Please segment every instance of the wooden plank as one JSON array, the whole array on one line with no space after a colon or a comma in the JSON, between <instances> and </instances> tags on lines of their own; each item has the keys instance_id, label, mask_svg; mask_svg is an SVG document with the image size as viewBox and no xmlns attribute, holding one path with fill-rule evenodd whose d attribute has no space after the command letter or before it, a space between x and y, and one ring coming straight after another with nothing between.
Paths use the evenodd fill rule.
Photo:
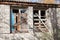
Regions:
<instances>
[{"instance_id":1,"label":"wooden plank","mask_svg":"<svg viewBox=\"0 0 60 40\"><path fill-rule=\"evenodd\" d=\"M14 26L16 31L19 32L20 32L21 25L20 24L20 14L18 12L15 17L16 17L15 22L16 20L16 24Z\"/></svg>"},{"instance_id":2,"label":"wooden plank","mask_svg":"<svg viewBox=\"0 0 60 40\"><path fill-rule=\"evenodd\" d=\"M20 19L20 14L18 12L17 21L18 23L19 21L19 25L17 25L17 31L20 31L20 26L21 28L20 22L21 24Z\"/></svg>"},{"instance_id":3,"label":"wooden plank","mask_svg":"<svg viewBox=\"0 0 60 40\"><path fill-rule=\"evenodd\" d=\"M37 3L33 2L35 3L29 2L0 2L0 4L9 5L13 5L24 6L31 6L40 8L41 7L46 7L51 8L56 7L60 7L60 4L51 4L41 3Z\"/></svg>"}]
</instances>

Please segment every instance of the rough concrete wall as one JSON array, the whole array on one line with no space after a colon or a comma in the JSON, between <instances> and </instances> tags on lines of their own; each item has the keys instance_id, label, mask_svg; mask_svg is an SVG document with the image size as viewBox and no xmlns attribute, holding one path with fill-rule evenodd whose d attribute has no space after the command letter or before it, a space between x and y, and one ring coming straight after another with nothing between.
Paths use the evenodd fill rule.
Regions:
<instances>
[{"instance_id":1,"label":"rough concrete wall","mask_svg":"<svg viewBox=\"0 0 60 40\"><path fill-rule=\"evenodd\" d=\"M51 12L50 15L51 19L51 23L53 30L53 34L54 40L57 40L58 38L58 30L57 19L57 14L56 10L57 12L56 8L51 8Z\"/></svg>"},{"instance_id":2,"label":"rough concrete wall","mask_svg":"<svg viewBox=\"0 0 60 40\"><path fill-rule=\"evenodd\" d=\"M60 29L60 8L55 9L57 10L57 17L59 29Z\"/></svg>"},{"instance_id":3,"label":"rough concrete wall","mask_svg":"<svg viewBox=\"0 0 60 40\"><path fill-rule=\"evenodd\" d=\"M8 5L0 5L0 33L10 33L10 6Z\"/></svg>"},{"instance_id":4,"label":"rough concrete wall","mask_svg":"<svg viewBox=\"0 0 60 40\"><path fill-rule=\"evenodd\" d=\"M51 8L48 8L46 11L46 16L47 22L46 23L48 27L50 35L52 35L53 31L51 23L51 19L50 15L52 12L51 13Z\"/></svg>"},{"instance_id":5,"label":"rough concrete wall","mask_svg":"<svg viewBox=\"0 0 60 40\"><path fill-rule=\"evenodd\" d=\"M33 28L33 7L28 7L27 16L27 20L29 28ZM34 30L32 29L30 29L28 30L33 30L28 32L32 33L31 32Z\"/></svg>"},{"instance_id":6,"label":"rough concrete wall","mask_svg":"<svg viewBox=\"0 0 60 40\"><path fill-rule=\"evenodd\" d=\"M58 27L58 39L60 39L60 8L58 8L56 9L57 13L57 19L58 25L57 23Z\"/></svg>"},{"instance_id":7,"label":"rough concrete wall","mask_svg":"<svg viewBox=\"0 0 60 40\"><path fill-rule=\"evenodd\" d=\"M34 40L34 36L30 35L32 34L26 33L20 33L22 34L18 33L16 34L0 34L0 40ZM7 35L8 35L8 36L7 37Z\"/></svg>"},{"instance_id":8,"label":"rough concrete wall","mask_svg":"<svg viewBox=\"0 0 60 40\"><path fill-rule=\"evenodd\" d=\"M48 31L48 36L49 36L48 40L51 40L49 39L53 40L53 28L51 24L51 18L50 14L54 13L52 11L51 13L51 8L48 8L46 11L46 17L47 21L46 24L48 28L49 32Z\"/></svg>"}]
</instances>

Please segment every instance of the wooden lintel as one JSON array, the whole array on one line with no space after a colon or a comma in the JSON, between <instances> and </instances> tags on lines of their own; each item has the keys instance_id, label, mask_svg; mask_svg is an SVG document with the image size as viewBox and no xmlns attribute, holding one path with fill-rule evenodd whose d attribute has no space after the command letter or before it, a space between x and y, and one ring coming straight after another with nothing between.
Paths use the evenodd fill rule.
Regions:
<instances>
[{"instance_id":1,"label":"wooden lintel","mask_svg":"<svg viewBox=\"0 0 60 40\"><path fill-rule=\"evenodd\" d=\"M60 4L50 4L38 3L26 2L0 2L0 4L10 5L14 5L23 6L29 6L38 7L42 7L53 8L60 8Z\"/></svg>"}]
</instances>

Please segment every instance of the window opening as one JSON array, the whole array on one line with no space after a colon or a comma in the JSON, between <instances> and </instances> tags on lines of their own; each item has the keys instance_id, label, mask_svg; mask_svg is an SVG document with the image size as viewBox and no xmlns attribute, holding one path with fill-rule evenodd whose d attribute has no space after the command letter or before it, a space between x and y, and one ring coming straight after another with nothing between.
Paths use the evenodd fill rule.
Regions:
<instances>
[{"instance_id":1,"label":"window opening","mask_svg":"<svg viewBox=\"0 0 60 40\"><path fill-rule=\"evenodd\" d=\"M27 23L27 13L25 13L26 11L26 9L20 9L22 10L18 9L11 9L11 29L10 27L11 31L9 32L14 33L19 33L28 32L27 28L28 30L27 26L28 28ZM19 12L19 10L20 10L20 11Z\"/></svg>"},{"instance_id":2,"label":"window opening","mask_svg":"<svg viewBox=\"0 0 60 40\"><path fill-rule=\"evenodd\" d=\"M33 19L34 24L33 22L34 27L34 31L37 32L41 32L42 30L46 31L45 22L46 24L46 15L45 10L33 10L33 17L34 21ZM38 16L37 17L37 15L38 15ZM41 20L42 20L42 21L41 22ZM40 28L41 28L41 29L40 30Z\"/></svg>"}]
</instances>

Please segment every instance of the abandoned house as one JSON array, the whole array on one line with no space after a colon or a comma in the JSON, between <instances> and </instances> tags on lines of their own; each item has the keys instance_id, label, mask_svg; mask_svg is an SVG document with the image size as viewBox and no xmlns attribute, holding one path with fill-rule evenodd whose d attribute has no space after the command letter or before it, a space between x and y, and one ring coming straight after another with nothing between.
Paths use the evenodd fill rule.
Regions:
<instances>
[{"instance_id":1,"label":"abandoned house","mask_svg":"<svg viewBox=\"0 0 60 40\"><path fill-rule=\"evenodd\" d=\"M0 0L0 40L60 40L60 0Z\"/></svg>"}]
</instances>

